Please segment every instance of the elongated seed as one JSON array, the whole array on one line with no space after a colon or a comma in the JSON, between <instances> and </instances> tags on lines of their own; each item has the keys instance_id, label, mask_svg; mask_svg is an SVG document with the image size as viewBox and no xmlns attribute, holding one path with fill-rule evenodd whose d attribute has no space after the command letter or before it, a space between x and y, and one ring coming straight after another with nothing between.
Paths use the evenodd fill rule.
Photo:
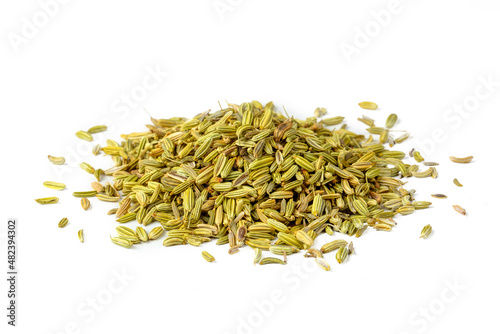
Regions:
<instances>
[{"instance_id":1,"label":"elongated seed","mask_svg":"<svg viewBox=\"0 0 500 334\"><path fill-rule=\"evenodd\" d=\"M65 158L63 157L57 157L49 155L48 154L48 158L50 162L56 165L61 165L65 163Z\"/></svg>"},{"instance_id":2,"label":"elongated seed","mask_svg":"<svg viewBox=\"0 0 500 334\"><path fill-rule=\"evenodd\" d=\"M322 269L326 271L330 271L331 269L330 265L328 263L325 259L320 257L316 257L315 260L315 261L321 269Z\"/></svg>"},{"instance_id":3,"label":"elongated seed","mask_svg":"<svg viewBox=\"0 0 500 334\"><path fill-rule=\"evenodd\" d=\"M54 204L58 202L59 200L59 198L55 197L46 197L48 198L43 198L35 199L35 200L37 203L45 205L46 204Z\"/></svg>"},{"instance_id":4,"label":"elongated seed","mask_svg":"<svg viewBox=\"0 0 500 334\"><path fill-rule=\"evenodd\" d=\"M463 157L465 158L459 158L452 156L450 156L450 160L453 162L458 163L469 163L473 160L473 156Z\"/></svg>"},{"instance_id":5,"label":"elongated seed","mask_svg":"<svg viewBox=\"0 0 500 334\"><path fill-rule=\"evenodd\" d=\"M431 233L432 232L432 228L431 225L427 225L422 229L420 238L422 238L427 239Z\"/></svg>"},{"instance_id":6,"label":"elongated seed","mask_svg":"<svg viewBox=\"0 0 500 334\"><path fill-rule=\"evenodd\" d=\"M275 258L269 257L265 257L264 259L263 257L259 263L260 265L273 264L279 264L283 265L286 264L283 260Z\"/></svg>"},{"instance_id":7,"label":"elongated seed","mask_svg":"<svg viewBox=\"0 0 500 334\"><path fill-rule=\"evenodd\" d=\"M44 186L51 189L58 190L62 190L66 188L66 185L63 183L55 182L51 181L47 181L43 183Z\"/></svg>"},{"instance_id":8,"label":"elongated seed","mask_svg":"<svg viewBox=\"0 0 500 334\"><path fill-rule=\"evenodd\" d=\"M79 138L83 140L89 141L89 142L93 140L93 138L91 134L89 132L83 131L79 130L81 131L76 132L76 136Z\"/></svg>"},{"instance_id":9,"label":"elongated seed","mask_svg":"<svg viewBox=\"0 0 500 334\"><path fill-rule=\"evenodd\" d=\"M466 210L461 207L457 205L453 205L454 210L463 215L466 215Z\"/></svg>"},{"instance_id":10,"label":"elongated seed","mask_svg":"<svg viewBox=\"0 0 500 334\"><path fill-rule=\"evenodd\" d=\"M202 252L202 257L208 262L214 262L215 260L215 259L212 255L205 251Z\"/></svg>"},{"instance_id":11,"label":"elongated seed","mask_svg":"<svg viewBox=\"0 0 500 334\"><path fill-rule=\"evenodd\" d=\"M81 205L84 210L88 210L90 207L90 201L86 198L82 198L81 201Z\"/></svg>"},{"instance_id":12,"label":"elongated seed","mask_svg":"<svg viewBox=\"0 0 500 334\"><path fill-rule=\"evenodd\" d=\"M364 109L374 110L378 109L378 105L376 103L370 102L362 102L358 104L360 105L359 106Z\"/></svg>"},{"instance_id":13,"label":"elongated seed","mask_svg":"<svg viewBox=\"0 0 500 334\"><path fill-rule=\"evenodd\" d=\"M68 221L69 223L68 219L69 218L62 218L58 224L59 229L60 228L64 228L66 225L67 227Z\"/></svg>"}]
</instances>

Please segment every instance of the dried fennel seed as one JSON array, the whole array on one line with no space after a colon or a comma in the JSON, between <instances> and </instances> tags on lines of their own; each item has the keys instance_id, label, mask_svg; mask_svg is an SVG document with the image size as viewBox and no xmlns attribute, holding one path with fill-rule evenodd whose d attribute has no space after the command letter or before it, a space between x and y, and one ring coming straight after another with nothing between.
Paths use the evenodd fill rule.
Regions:
<instances>
[{"instance_id":1,"label":"dried fennel seed","mask_svg":"<svg viewBox=\"0 0 500 334\"><path fill-rule=\"evenodd\" d=\"M365 102L367 101L359 103L359 106L364 109L374 110L378 109L378 105L376 103L370 102Z\"/></svg>"},{"instance_id":2,"label":"dried fennel seed","mask_svg":"<svg viewBox=\"0 0 500 334\"><path fill-rule=\"evenodd\" d=\"M463 215L466 215L466 210L461 207L457 205L453 205L454 210Z\"/></svg>"},{"instance_id":3,"label":"dried fennel seed","mask_svg":"<svg viewBox=\"0 0 500 334\"><path fill-rule=\"evenodd\" d=\"M58 224L59 229L60 228L62 228L66 227L69 221L68 222L68 218L62 218Z\"/></svg>"},{"instance_id":4,"label":"dried fennel seed","mask_svg":"<svg viewBox=\"0 0 500 334\"><path fill-rule=\"evenodd\" d=\"M84 241L84 238L83 229L82 229L78 231L78 237L81 243L85 242Z\"/></svg>"},{"instance_id":5,"label":"dried fennel seed","mask_svg":"<svg viewBox=\"0 0 500 334\"><path fill-rule=\"evenodd\" d=\"M86 198L82 198L81 200L81 204L82 208L86 211L90 208L90 201Z\"/></svg>"},{"instance_id":6,"label":"dried fennel seed","mask_svg":"<svg viewBox=\"0 0 500 334\"><path fill-rule=\"evenodd\" d=\"M66 186L64 183L55 182L51 181L47 181L43 183L44 186L51 189L58 190L63 190L67 187Z\"/></svg>"},{"instance_id":7,"label":"dried fennel seed","mask_svg":"<svg viewBox=\"0 0 500 334\"><path fill-rule=\"evenodd\" d=\"M214 262L215 260L215 259L212 255L205 251L202 252L202 257L208 262Z\"/></svg>"},{"instance_id":8,"label":"dried fennel seed","mask_svg":"<svg viewBox=\"0 0 500 334\"><path fill-rule=\"evenodd\" d=\"M459 158L452 156L450 156L450 160L455 163L470 163L472 161L473 157L474 156L463 157L465 158Z\"/></svg>"},{"instance_id":9,"label":"dried fennel seed","mask_svg":"<svg viewBox=\"0 0 500 334\"><path fill-rule=\"evenodd\" d=\"M305 249L307 256L321 259L323 254L337 250L336 259L341 264L353 250L346 240L338 239L325 244L319 250L312 248L318 235L325 232L331 235L338 233L359 237L368 228L389 232L396 224L391 218L398 214L404 215L429 207L430 202L414 200L414 190L403 189L404 177L436 177L437 173L434 167L419 172L419 166L403 163L406 153L387 149L383 144L396 145L409 137L408 133L394 140L387 130L397 123L397 116L391 114L386 121L386 128L376 127L374 121L364 116L359 120L369 126L368 133L381 136L379 140L349 131L343 126L332 130L326 127L341 124L345 119L340 116L317 120L325 114L320 107L315 116L301 121L276 112L272 101L264 106L254 101L242 105L229 104L227 108L214 112L200 113L190 120L180 117L165 119L151 119L153 125L146 125L147 130L123 135L121 142L106 140L106 146L94 150L111 157L113 166L103 172L83 162L81 166L86 172L96 175L98 182L104 175L114 180L105 184L91 182L92 191L74 192L75 197L85 198L94 196L103 201L118 202L119 207L110 211L119 223L118 236L110 238L117 245L128 248L136 244L159 238L166 233L163 245L167 247L188 244L195 247L217 238L217 245L228 245L229 254L236 254L241 247L249 246L255 249L254 263L266 264L273 263L286 264L282 259L261 256L264 250L285 257ZM135 220L141 225L135 230L127 229L122 225ZM88 132L79 131L79 137L88 140L96 130L91 128ZM370 102L361 102L361 108L376 110L379 106ZM156 225L149 233L141 226ZM330 267L318 260L324 269Z\"/></svg>"},{"instance_id":10,"label":"dried fennel seed","mask_svg":"<svg viewBox=\"0 0 500 334\"><path fill-rule=\"evenodd\" d=\"M422 229L420 238L422 238L427 239L431 233L432 232L432 228L431 225L427 225Z\"/></svg>"},{"instance_id":11,"label":"dried fennel seed","mask_svg":"<svg viewBox=\"0 0 500 334\"><path fill-rule=\"evenodd\" d=\"M58 202L59 200L59 198L55 197L49 197L47 198L43 198L35 199L36 202L43 205L48 204L54 204Z\"/></svg>"},{"instance_id":12,"label":"dried fennel seed","mask_svg":"<svg viewBox=\"0 0 500 334\"><path fill-rule=\"evenodd\" d=\"M49 155L48 154L48 158L50 162L56 165L61 165L65 163L65 158L63 157L57 157Z\"/></svg>"}]
</instances>

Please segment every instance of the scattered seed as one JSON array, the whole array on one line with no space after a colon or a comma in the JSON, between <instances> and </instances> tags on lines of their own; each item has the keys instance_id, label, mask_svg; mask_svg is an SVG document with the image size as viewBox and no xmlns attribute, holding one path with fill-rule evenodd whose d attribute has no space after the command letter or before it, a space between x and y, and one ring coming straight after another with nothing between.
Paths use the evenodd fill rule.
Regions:
<instances>
[{"instance_id":1,"label":"scattered seed","mask_svg":"<svg viewBox=\"0 0 500 334\"><path fill-rule=\"evenodd\" d=\"M87 211L90 207L90 201L86 198L82 198L81 201L81 205L83 209Z\"/></svg>"},{"instance_id":2,"label":"scattered seed","mask_svg":"<svg viewBox=\"0 0 500 334\"><path fill-rule=\"evenodd\" d=\"M464 215L466 215L466 210L461 207L457 205L453 205L453 207L455 210L456 211L461 214Z\"/></svg>"},{"instance_id":3,"label":"scattered seed","mask_svg":"<svg viewBox=\"0 0 500 334\"><path fill-rule=\"evenodd\" d=\"M59 229L60 228L64 228L66 225L67 227L68 221L69 223L68 219L69 218L62 218L58 224Z\"/></svg>"},{"instance_id":4,"label":"scattered seed","mask_svg":"<svg viewBox=\"0 0 500 334\"><path fill-rule=\"evenodd\" d=\"M215 260L215 259L212 255L205 251L202 252L202 257L208 262L214 262Z\"/></svg>"},{"instance_id":5,"label":"scattered seed","mask_svg":"<svg viewBox=\"0 0 500 334\"><path fill-rule=\"evenodd\" d=\"M420 238L422 238L427 239L430 234L431 234L432 230L432 229L431 225L427 225L422 229Z\"/></svg>"},{"instance_id":6,"label":"scattered seed","mask_svg":"<svg viewBox=\"0 0 500 334\"><path fill-rule=\"evenodd\" d=\"M359 106L364 109L374 110L378 109L378 105L376 103L370 102L362 102L358 104L360 105Z\"/></svg>"},{"instance_id":7,"label":"scattered seed","mask_svg":"<svg viewBox=\"0 0 500 334\"><path fill-rule=\"evenodd\" d=\"M44 186L51 189L58 190L62 190L66 188L66 185L63 183L54 182L50 181L47 181L43 183Z\"/></svg>"},{"instance_id":8,"label":"scattered seed","mask_svg":"<svg viewBox=\"0 0 500 334\"><path fill-rule=\"evenodd\" d=\"M48 154L48 158L50 162L56 165L61 165L65 163L65 158L63 157L57 157L49 155Z\"/></svg>"},{"instance_id":9,"label":"scattered seed","mask_svg":"<svg viewBox=\"0 0 500 334\"><path fill-rule=\"evenodd\" d=\"M463 157L465 158L459 158L452 156L450 156L450 160L453 162L458 163L469 163L473 160L473 156Z\"/></svg>"}]
</instances>

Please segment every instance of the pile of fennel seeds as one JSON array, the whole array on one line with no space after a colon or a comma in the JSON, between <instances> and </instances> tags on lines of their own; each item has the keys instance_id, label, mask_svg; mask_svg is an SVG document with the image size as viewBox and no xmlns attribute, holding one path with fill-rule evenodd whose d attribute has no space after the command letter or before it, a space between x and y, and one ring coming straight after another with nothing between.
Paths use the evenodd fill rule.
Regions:
<instances>
[{"instance_id":1,"label":"pile of fennel seeds","mask_svg":"<svg viewBox=\"0 0 500 334\"><path fill-rule=\"evenodd\" d=\"M365 116L357 119L368 125L369 137L348 131L345 124L331 131L327 127L341 124L344 118L340 116L319 120L315 117L300 120L277 113L272 102L262 106L257 100L239 105L229 104L228 108L211 113L202 113L189 120L182 118L152 119L152 125L147 125L148 131L123 135L121 144L108 139L106 147L98 147L95 154L102 152L112 157L115 166L102 173L113 178L113 183L100 184L101 172L96 175L98 181L92 183L93 190L73 193L78 197L96 197L101 201L118 202L119 207L110 211L121 225L117 227L118 236L111 239L115 244L128 248L138 243L162 237L164 246L188 244L196 247L215 238L218 245L229 244L229 254L237 253L241 247L250 246L256 250L256 257L261 264L285 262L286 256L306 249L306 256L322 259L324 253L337 250L337 262L343 262L352 251L352 245L343 240L336 240L314 249L314 239L323 232L333 236L334 232L360 237L367 228L389 232L395 224L393 217L397 214L406 215L428 207L432 203L414 200L414 190L404 190L402 178L438 176L434 166L421 173L418 165L404 163L405 152L386 149L385 143L392 147L409 137L407 133L394 140L389 130L397 121L397 115L390 115L384 127L376 127L373 120ZM276 261L262 258L262 251L268 251L285 257L285 261ZM136 229L131 229L125 224L135 220L140 224ZM329 268L323 259L317 262L324 269ZM85 164L85 171L95 170L92 166ZM149 225L157 225L148 232L144 228ZM323 117L323 109L314 113Z\"/></svg>"}]
</instances>

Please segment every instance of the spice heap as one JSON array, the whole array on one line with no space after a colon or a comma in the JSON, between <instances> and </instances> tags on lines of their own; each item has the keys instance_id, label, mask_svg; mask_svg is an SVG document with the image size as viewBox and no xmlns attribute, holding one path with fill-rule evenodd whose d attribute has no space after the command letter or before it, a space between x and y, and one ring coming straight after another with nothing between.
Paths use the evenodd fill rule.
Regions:
<instances>
[{"instance_id":1,"label":"spice heap","mask_svg":"<svg viewBox=\"0 0 500 334\"><path fill-rule=\"evenodd\" d=\"M229 104L227 108L214 112L204 112L189 120L177 117L168 119L151 119L153 124L147 125L148 131L123 135L121 144L108 139L106 147L95 146L94 154L104 153L112 157L115 166L107 170L95 169L87 163L80 164L83 170L95 175L97 181L92 183L92 191L75 192L73 196L85 198L96 196L101 201L118 202L119 207L110 211L121 225L135 220L140 224L135 230L122 225L117 228L118 236L110 239L116 244L128 248L136 244L161 237L167 233L162 245L170 246L186 244L197 246L216 238L217 245L229 244L229 254L237 253L241 247L249 246L256 250L255 262L263 264L272 263L286 264L286 256L306 249L305 257L315 257L319 266L328 271L330 267L322 258L324 253L338 249L336 259L341 264L353 250L352 245L343 240L335 240L324 245L319 249L312 248L316 237L324 231L332 236L335 232L358 237L369 227L377 230L390 231L395 224L393 218L396 214L407 215L430 206L431 202L415 201L414 190L403 189L402 177L438 177L435 166L421 172L418 165L403 162L404 152L387 149L384 145L387 141L391 147L409 138L407 132L397 139L392 138L390 129L398 121L395 114L389 115L385 127L376 127L373 120L365 116L358 119L368 126L369 137L351 132L343 125L335 129L328 128L342 123L344 118L339 116L320 120L316 117L300 120L277 113L272 102L263 106L257 101L240 104ZM103 125L76 133L79 138L92 141L92 133L105 130ZM285 257L284 261L274 258L261 258L263 250ZM113 177L113 182L99 183L103 174ZM318 108L314 114L320 118L327 112L324 108ZM63 189L65 184L47 183L48 187ZM56 164L64 163L64 158L48 157ZM206 251L203 256L209 263L215 260ZM148 232L143 228L152 223L158 225ZM56 199L46 198L38 201L52 203ZM82 207L88 208L90 203L82 199ZM376 108L371 103L367 109ZM421 233L425 239L428 233Z\"/></svg>"}]
</instances>

